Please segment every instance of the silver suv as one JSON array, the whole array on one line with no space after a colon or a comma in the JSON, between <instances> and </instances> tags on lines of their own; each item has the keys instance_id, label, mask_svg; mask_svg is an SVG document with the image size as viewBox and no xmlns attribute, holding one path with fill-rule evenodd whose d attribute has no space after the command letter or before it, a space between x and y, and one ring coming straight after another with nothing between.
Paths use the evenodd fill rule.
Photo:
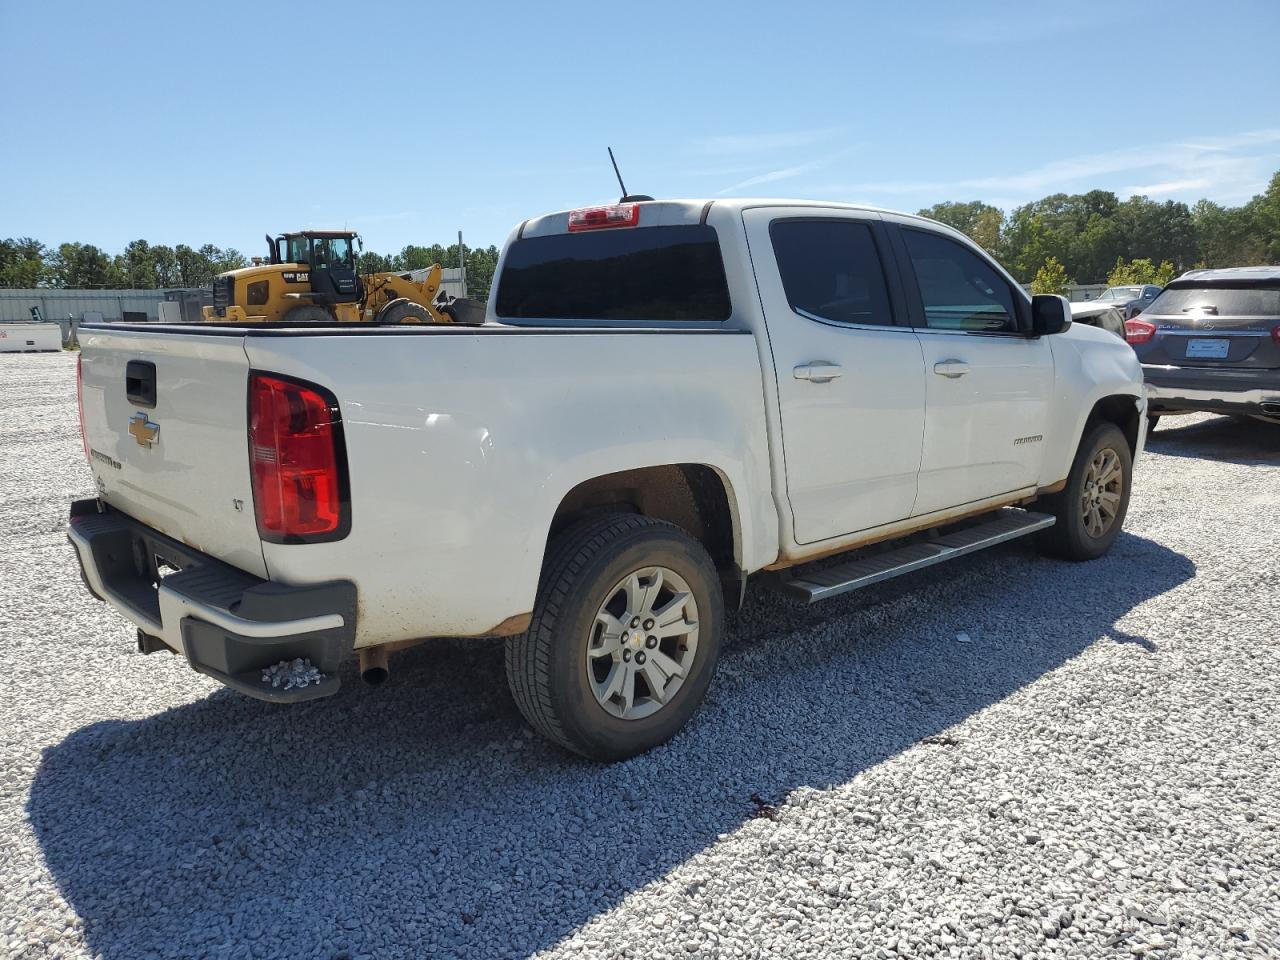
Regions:
<instances>
[{"instance_id":1,"label":"silver suv","mask_svg":"<svg viewBox=\"0 0 1280 960\"><path fill-rule=\"evenodd\" d=\"M1193 270L1168 285L1141 316L1125 321L1126 337L1142 363L1148 394L1150 415L1157 418L1161 413L1202 411L1247 414L1280 421L1280 266Z\"/></svg>"}]
</instances>

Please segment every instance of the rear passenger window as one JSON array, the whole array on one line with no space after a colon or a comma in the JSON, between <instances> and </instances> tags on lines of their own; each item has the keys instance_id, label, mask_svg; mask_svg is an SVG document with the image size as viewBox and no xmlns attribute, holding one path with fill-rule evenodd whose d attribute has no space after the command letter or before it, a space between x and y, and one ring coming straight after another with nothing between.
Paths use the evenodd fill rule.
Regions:
<instances>
[{"instance_id":1,"label":"rear passenger window","mask_svg":"<svg viewBox=\"0 0 1280 960\"><path fill-rule=\"evenodd\" d=\"M843 323L893 325L893 320L882 267L870 226L864 223L831 219L816 220L782 220L772 223L770 231L776 259L789 305L797 312L811 319Z\"/></svg>"},{"instance_id":2,"label":"rear passenger window","mask_svg":"<svg viewBox=\"0 0 1280 960\"><path fill-rule=\"evenodd\" d=\"M904 229L902 233L911 259L925 313L926 327L945 330L994 332L1016 332L1018 328L1012 293L1008 284L987 262L965 246L948 238L924 231Z\"/></svg>"}]
</instances>

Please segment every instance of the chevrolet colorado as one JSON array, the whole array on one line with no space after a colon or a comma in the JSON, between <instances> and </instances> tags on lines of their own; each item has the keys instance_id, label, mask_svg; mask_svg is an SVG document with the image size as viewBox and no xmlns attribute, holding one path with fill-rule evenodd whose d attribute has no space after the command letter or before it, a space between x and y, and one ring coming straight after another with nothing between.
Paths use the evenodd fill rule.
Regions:
<instances>
[{"instance_id":1,"label":"chevrolet colorado","mask_svg":"<svg viewBox=\"0 0 1280 960\"><path fill-rule=\"evenodd\" d=\"M300 324L102 325L82 328L79 384L83 441L99 496L72 504L69 531L88 589L137 624L140 651L173 650L199 670L253 697L290 702L334 693L341 661L358 652L366 680L386 678L388 652L428 637L506 636L506 674L516 702L533 727L563 746L600 760L627 757L667 740L691 717L712 678L729 608L740 602L749 574L810 602L1032 533L1050 553L1080 561L1104 554L1120 531L1147 422L1142 374L1132 349L1111 333L1072 323L1063 298L1027 295L994 261L961 234L923 218L834 203L718 200L633 202L550 214L520 223L504 246L484 324L476 327ZM315 671L302 685L279 685L280 663L301 658Z\"/></svg>"}]
</instances>

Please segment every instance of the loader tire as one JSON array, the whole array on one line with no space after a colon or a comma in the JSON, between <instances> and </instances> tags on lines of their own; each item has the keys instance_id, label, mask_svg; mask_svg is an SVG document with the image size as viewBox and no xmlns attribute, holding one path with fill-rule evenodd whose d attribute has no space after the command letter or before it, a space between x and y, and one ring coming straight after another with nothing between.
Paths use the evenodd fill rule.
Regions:
<instances>
[{"instance_id":1,"label":"loader tire","mask_svg":"<svg viewBox=\"0 0 1280 960\"><path fill-rule=\"evenodd\" d=\"M375 322L388 324L397 323L434 323L435 319L426 307L407 298L398 298L387 303L378 313L375 317Z\"/></svg>"},{"instance_id":2,"label":"loader tire","mask_svg":"<svg viewBox=\"0 0 1280 960\"><path fill-rule=\"evenodd\" d=\"M317 305L309 304L294 307L285 314L283 321L291 323L329 323L333 321L333 317L327 309Z\"/></svg>"}]
</instances>

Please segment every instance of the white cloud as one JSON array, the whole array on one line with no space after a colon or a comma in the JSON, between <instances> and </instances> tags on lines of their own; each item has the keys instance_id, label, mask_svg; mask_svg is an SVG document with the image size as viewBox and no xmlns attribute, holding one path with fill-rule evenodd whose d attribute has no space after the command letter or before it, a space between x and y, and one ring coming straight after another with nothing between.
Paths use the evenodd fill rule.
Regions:
<instances>
[{"instance_id":1,"label":"white cloud","mask_svg":"<svg viewBox=\"0 0 1280 960\"><path fill-rule=\"evenodd\" d=\"M864 196L895 195L931 196L943 200L998 194L1013 201L1014 205L1052 193L1086 189L1111 189L1125 197L1137 193L1153 196L1187 194L1196 191L1222 201L1243 200L1262 190L1280 160L1280 151L1266 148L1280 143L1280 129L1264 129L1227 136L1133 146L1057 159L1019 172L948 180L894 180L822 185L827 194ZM1118 175L1126 175L1126 181L1117 181Z\"/></svg>"},{"instance_id":2,"label":"white cloud","mask_svg":"<svg viewBox=\"0 0 1280 960\"><path fill-rule=\"evenodd\" d=\"M752 187L796 177L820 168L830 161L823 160L777 169L753 176L736 183L717 192L721 196Z\"/></svg>"},{"instance_id":3,"label":"white cloud","mask_svg":"<svg viewBox=\"0 0 1280 960\"><path fill-rule=\"evenodd\" d=\"M694 153L710 155L738 155L752 153L764 153L811 146L830 141L843 133L843 127L825 127L806 130L783 132L769 132L710 136L693 141L689 148Z\"/></svg>"}]
</instances>

